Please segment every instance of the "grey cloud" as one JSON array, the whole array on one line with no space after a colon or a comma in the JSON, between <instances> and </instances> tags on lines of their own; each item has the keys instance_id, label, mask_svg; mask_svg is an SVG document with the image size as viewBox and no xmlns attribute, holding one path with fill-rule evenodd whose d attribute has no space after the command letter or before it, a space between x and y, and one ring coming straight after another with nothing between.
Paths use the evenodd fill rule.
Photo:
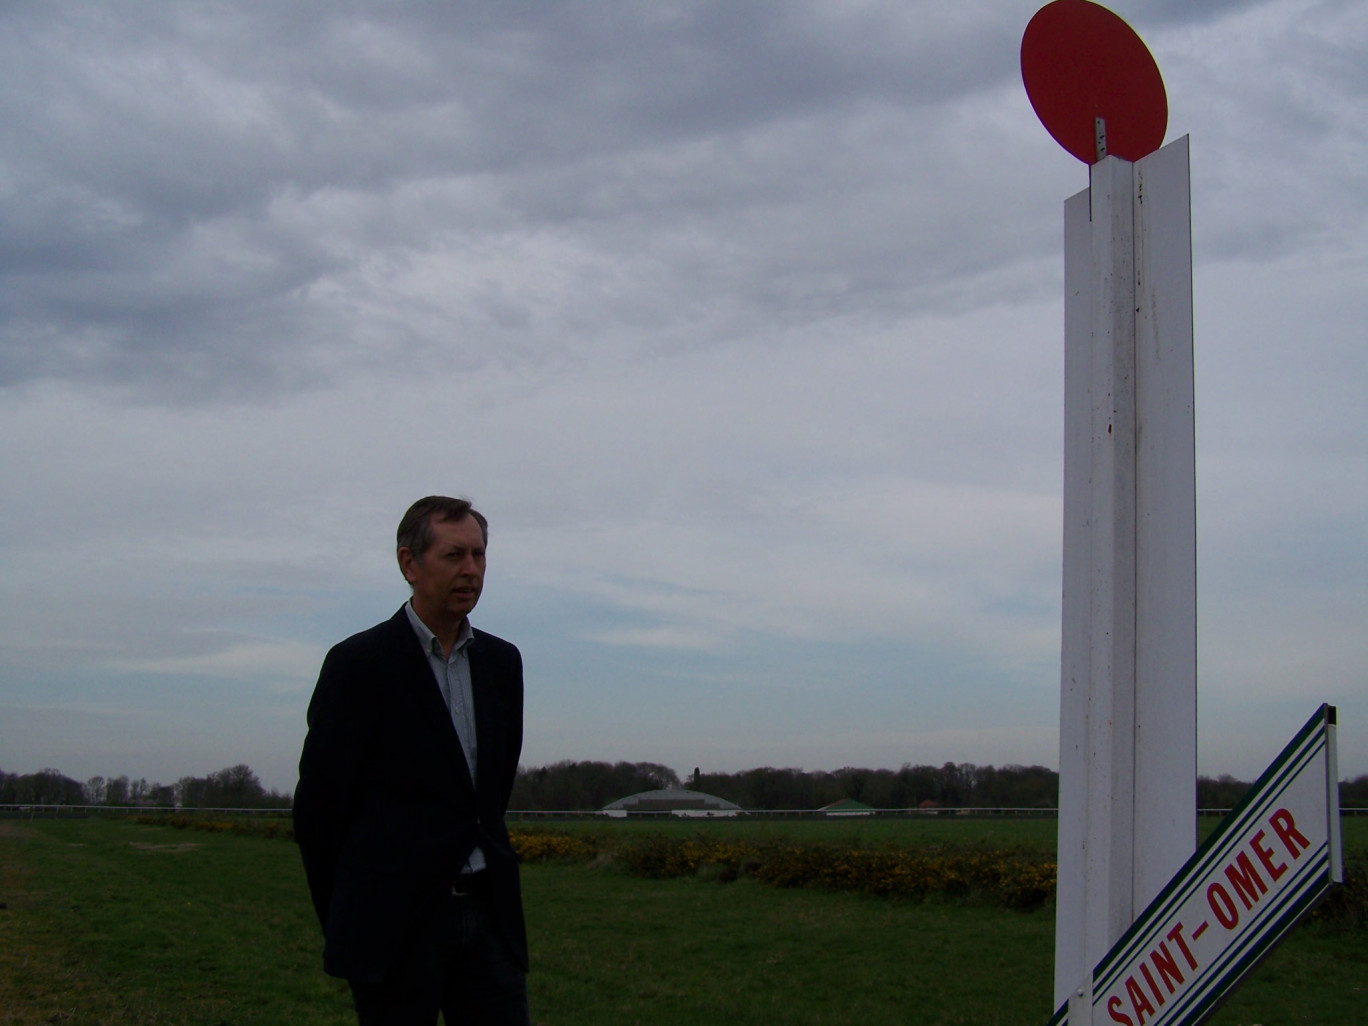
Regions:
<instances>
[{"instance_id":1,"label":"grey cloud","mask_svg":"<svg viewBox=\"0 0 1368 1026\"><path fill-rule=\"evenodd\" d=\"M1165 27L1176 24L1204 25L1237 13L1269 5L1273 0L1201 0L1197 3L1190 0L1116 0L1103 5L1111 8L1136 28L1144 26Z\"/></svg>"},{"instance_id":2,"label":"grey cloud","mask_svg":"<svg viewBox=\"0 0 1368 1026\"><path fill-rule=\"evenodd\" d=\"M553 234L599 223L686 248L696 215L731 221L749 207L738 227L793 253L782 206L811 192L814 175L836 192L880 122L853 136L847 123L872 104L918 110L997 83L1013 71L1012 24L983 5L937 20L900 10L718 3L689 5L396 5L376 10L323 5L192 5L115 9L81 5L6 9L0 55L10 87L0 94L5 200L0 210L0 385L56 376L103 382L169 400L251 397L326 380L330 362L373 357L366 338L388 333L382 357L420 329L375 307L388 281L381 269L425 259L464 239L530 224ZM783 303L831 290L831 265L853 255L837 250L810 271L785 266L750 242L740 247L744 280L792 283L771 298ZM528 306L495 302L462 314L497 336L528 320ZM319 196L344 199L321 222ZM692 266L703 278L737 269Z\"/></svg>"}]
</instances>

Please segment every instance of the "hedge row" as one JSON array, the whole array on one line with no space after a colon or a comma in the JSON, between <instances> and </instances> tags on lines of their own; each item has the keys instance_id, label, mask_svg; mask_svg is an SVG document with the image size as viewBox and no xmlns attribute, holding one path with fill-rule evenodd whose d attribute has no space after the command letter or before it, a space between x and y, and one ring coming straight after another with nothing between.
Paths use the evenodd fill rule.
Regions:
<instances>
[{"instance_id":1,"label":"hedge row","mask_svg":"<svg viewBox=\"0 0 1368 1026\"><path fill-rule=\"evenodd\" d=\"M933 896L988 902L1020 910L1036 909L1054 897L1057 866L1047 854L1025 848L974 846L869 846L854 844L726 841L649 834L610 839L595 835L558 833L550 830L514 830L510 836L521 861L531 863L561 860L580 862L603 859L639 876L659 879L696 875L727 882L745 876L780 887L815 887L920 900ZM1345 853L1344 885L1333 889L1311 918L1349 930L1368 930L1368 850ZM292 824L286 819L211 820L182 815L139 815L137 823L293 840Z\"/></svg>"},{"instance_id":2,"label":"hedge row","mask_svg":"<svg viewBox=\"0 0 1368 1026\"><path fill-rule=\"evenodd\" d=\"M816 887L921 900L934 895L989 902L1023 910L1035 909L1054 896L1055 864L1046 855L1029 849L970 846L905 847L840 844L754 843L652 835L633 837L608 845L592 837L541 832L515 832L513 842L523 862L610 856L614 863L635 874L658 879L699 874L725 882L745 876L781 887Z\"/></svg>"},{"instance_id":3,"label":"hedge row","mask_svg":"<svg viewBox=\"0 0 1368 1026\"><path fill-rule=\"evenodd\" d=\"M180 814L143 814L136 817L135 822L145 825L170 826L180 829L188 829L214 833L229 833L256 836L273 839L294 840L293 822L285 818L227 820L212 820Z\"/></svg>"},{"instance_id":4,"label":"hedge row","mask_svg":"<svg viewBox=\"0 0 1368 1026\"><path fill-rule=\"evenodd\" d=\"M819 843L755 843L651 835L609 840L596 836L545 831L514 831L513 844L523 862L608 860L635 874L655 879L696 875L725 882L746 876L781 887L815 887L920 900L935 896L991 903L1025 911L1037 908L1054 898L1057 865L1047 854L1025 848L947 845L914 847ZM1312 915L1313 920L1351 931L1368 930L1368 851L1356 850L1345 854L1344 885L1334 888Z\"/></svg>"}]
</instances>

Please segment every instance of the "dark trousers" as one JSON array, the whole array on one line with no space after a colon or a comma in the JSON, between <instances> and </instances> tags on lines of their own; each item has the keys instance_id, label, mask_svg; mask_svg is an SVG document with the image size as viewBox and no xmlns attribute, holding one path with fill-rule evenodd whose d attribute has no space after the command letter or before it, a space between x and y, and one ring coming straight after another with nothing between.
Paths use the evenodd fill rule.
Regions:
<instances>
[{"instance_id":1,"label":"dark trousers","mask_svg":"<svg viewBox=\"0 0 1368 1026\"><path fill-rule=\"evenodd\" d=\"M439 1010L446 1026L530 1026L525 975L494 928L487 895L481 887L461 884L434 900L415 932L413 941L380 983L350 982L360 1026L435 1026Z\"/></svg>"}]
</instances>

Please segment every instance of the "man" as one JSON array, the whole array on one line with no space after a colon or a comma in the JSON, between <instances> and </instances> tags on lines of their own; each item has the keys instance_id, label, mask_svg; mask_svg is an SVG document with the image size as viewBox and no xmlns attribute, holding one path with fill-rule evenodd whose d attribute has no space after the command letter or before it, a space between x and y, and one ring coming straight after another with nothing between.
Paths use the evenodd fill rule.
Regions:
<instances>
[{"instance_id":1,"label":"man","mask_svg":"<svg viewBox=\"0 0 1368 1026\"><path fill-rule=\"evenodd\" d=\"M415 503L399 522L396 557L413 596L391 619L338 644L326 656L312 700L294 804L294 825L314 905L325 932L324 968L349 980L360 1024L435 1024L440 1008L447 1024L528 1024L525 980L527 952L517 865L504 820L519 760L522 736L523 680L520 654L513 645L471 627L468 616L479 600L484 580L488 522L467 501L432 495Z\"/></svg>"}]
</instances>

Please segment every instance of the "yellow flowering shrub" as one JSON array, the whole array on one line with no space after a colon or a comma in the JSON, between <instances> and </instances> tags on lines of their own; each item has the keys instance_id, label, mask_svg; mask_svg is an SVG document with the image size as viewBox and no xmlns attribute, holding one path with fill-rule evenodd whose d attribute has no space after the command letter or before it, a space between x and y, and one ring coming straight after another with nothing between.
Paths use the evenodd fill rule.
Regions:
<instances>
[{"instance_id":1,"label":"yellow flowering shrub","mask_svg":"<svg viewBox=\"0 0 1368 1026\"><path fill-rule=\"evenodd\" d=\"M511 843L521 862L542 862L556 860L587 860L598 854L598 846L592 838L559 834L539 832L510 831Z\"/></svg>"},{"instance_id":2,"label":"yellow flowering shrub","mask_svg":"<svg viewBox=\"0 0 1368 1026\"><path fill-rule=\"evenodd\" d=\"M1057 866L1047 854L1024 848L968 846L902 847L849 844L753 843L650 835L623 841L613 852L619 864L630 871L653 879L691 875L710 865L728 868L718 878L727 881L743 874L780 887L817 887L920 900L935 895L987 901L1026 911L1038 907L1053 897Z\"/></svg>"},{"instance_id":3,"label":"yellow flowering shrub","mask_svg":"<svg viewBox=\"0 0 1368 1026\"><path fill-rule=\"evenodd\" d=\"M292 823L289 819L276 817L229 820L212 820L181 814L144 814L136 817L134 821L140 824L165 826L214 833L227 833L256 836L272 839L293 840L294 835Z\"/></svg>"},{"instance_id":4,"label":"yellow flowering shrub","mask_svg":"<svg viewBox=\"0 0 1368 1026\"><path fill-rule=\"evenodd\" d=\"M987 847L918 847L835 845L810 845L777 846L768 850L754 874L758 879L785 887L810 886L916 899L937 895L985 900L1026 911L1039 906L1054 894L1056 865L1047 855L1026 849Z\"/></svg>"}]
</instances>

